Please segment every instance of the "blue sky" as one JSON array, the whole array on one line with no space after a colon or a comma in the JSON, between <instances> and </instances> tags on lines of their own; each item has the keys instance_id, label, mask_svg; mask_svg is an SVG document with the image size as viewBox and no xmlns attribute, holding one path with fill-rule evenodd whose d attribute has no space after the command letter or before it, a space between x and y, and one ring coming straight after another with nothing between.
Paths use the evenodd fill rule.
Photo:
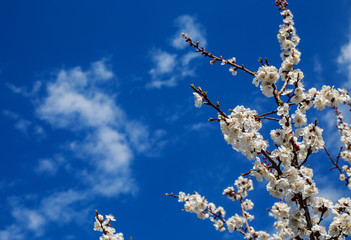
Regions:
<instances>
[{"instance_id":1,"label":"blue sky","mask_svg":"<svg viewBox=\"0 0 351 240\"><path fill-rule=\"evenodd\" d=\"M255 109L260 113L272 110L273 100L264 98L251 82L252 77L240 72L234 78L225 66L209 65L209 60L193 52L180 37L181 32L187 33L214 54L227 58L236 57L238 62L255 71L259 68L258 57L267 57L272 65L280 66L280 50L276 35L282 19L273 1L129 1L67 1L0 1L0 101L1 105L0 120L2 128L0 182L0 239L8 240L37 239L98 239L99 233L93 231L94 210L98 209L102 214L114 214L118 220L114 226L128 238L141 239L237 239L240 235L216 232L209 221L198 220L195 216L181 211L182 207L177 201L164 196L165 192L198 191L215 203L226 207L228 214L234 214L239 206L221 196L223 189L231 185L240 174L249 170L252 164L225 143L216 122L207 122L208 117L216 117L214 110L206 107L195 109L190 84L200 85L214 101L220 101L223 111L241 105ZM305 75L304 86L320 88L324 84L351 88L351 5L349 1L310 0L306 1L291 1L290 8L295 16L297 33L301 38L302 61L299 65ZM331 165L324 155L318 154L311 161L321 192L335 199L343 194L350 196L340 182L330 186L330 179L337 179L337 173L326 176ZM265 191L265 185L254 182L257 191L251 194L255 207L256 218L254 225L257 230L270 229L271 220L264 209L271 207L272 199ZM337 147L333 115L330 111L319 117L330 137L325 140L331 149Z\"/></svg>"}]
</instances>

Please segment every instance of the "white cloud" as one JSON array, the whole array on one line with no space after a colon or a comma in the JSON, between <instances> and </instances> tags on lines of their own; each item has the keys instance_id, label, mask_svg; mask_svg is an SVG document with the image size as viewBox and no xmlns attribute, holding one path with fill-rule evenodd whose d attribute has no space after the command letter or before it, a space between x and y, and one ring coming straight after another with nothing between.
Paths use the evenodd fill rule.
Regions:
<instances>
[{"instance_id":1,"label":"white cloud","mask_svg":"<svg viewBox=\"0 0 351 240\"><path fill-rule=\"evenodd\" d=\"M129 167L130 162L133 157L133 153L125 136L117 131L109 127L100 127L83 142L78 142L79 147L80 151L84 151L83 155L89 156L93 156L91 161L95 168L96 168L103 173L122 173L127 171ZM77 150L77 145L71 149L73 150Z\"/></svg>"},{"instance_id":2,"label":"white cloud","mask_svg":"<svg viewBox=\"0 0 351 240\"><path fill-rule=\"evenodd\" d=\"M336 201L345 196L346 191L350 191L347 189L346 188L344 193L344 191L340 191L340 189L337 189L333 187L327 187L323 188L320 188L319 191L319 195L324 197L336 203ZM339 183L341 183L340 181Z\"/></svg>"},{"instance_id":3,"label":"white cloud","mask_svg":"<svg viewBox=\"0 0 351 240\"><path fill-rule=\"evenodd\" d=\"M195 39L200 40L202 45L206 45L205 32L203 27L197 22L195 18L189 15L184 15L179 17L175 20L176 32L172 38L171 45L176 51L176 53L155 48L150 51L149 55L154 66L149 71L151 81L146 84L146 87L151 88L173 87L177 85L178 82L189 76L194 76L196 68L194 65L191 65L193 59L200 57L201 55L195 53L193 49L189 49L185 54L178 51L184 49L187 45L179 33L186 32Z\"/></svg>"},{"instance_id":4,"label":"white cloud","mask_svg":"<svg viewBox=\"0 0 351 240\"><path fill-rule=\"evenodd\" d=\"M43 86L44 96L36 98L36 113L39 118L47 122L52 126L53 130L60 129L75 134L70 134L71 138L60 146L68 152L59 153L52 157L40 159L33 169L37 174L43 174L47 177L54 177L62 166L68 174L73 174L80 186L79 190L69 188L52 193L48 196L37 200L35 205L27 204L25 200L21 199L13 204L12 215L15 223L4 227L0 232L0 239L9 239L8 235L13 226L21 226L24 235L18 235L18 239L25 239L29 233L38 235L45 234L45 226L51 223L66 224L74 220L81 221L82 205L89 204L95 196L116 197L122 194L135 194L138 190L137 185L132 175L131 163L137 154L146 154L162 147L163 142L159 141L163 136L164 131L160 130L151 133L147 125L135 120L130 119L121 107L116 104L116 92L111 93L103 84L107 83L110 87L112 81L116 80L115 74L104 60L91 63L90 69L84 70L80 67L60 70L54 76L53 80ZM17 120L21 118L16 114L9 111L4 111L4 115ZM162 72L167 72L167 66L161 66ZM40 132L44 130L38 126L35 131Z\"/></svg>"},{"instance_id":5,"label":"white cloud","mask_svg":"<svg viewBox=\"0 0 351 240\"><path fill-rule=\"evenodd\" d=\"M344 45L341 47L339 56L338 57L337 62L338 62L341 69L347 74L348 80L344 85L346 88L350 89L351 87L351 33L349 33L348 40L348 42Z\"/></svg>"},{"instance_id":6,"label":"white cloud","mask_svg":"<svg viewBox=\"0 0 351 240\"><path fill-rule=\"evenodd\" d=\"M62 222L66 223L71 221L74 219L79 220L80 211L74 208L76 207L73 205L83 200L88 196L88 192L84 191L77 191L71 189L64 191L55 193L41 200L40 205L37 211L42 214L46 219L51 220L58 222Z\"/></svg>"},{"instance_id":7,"label":"white cloud","mask_svg":"<svg viewBox=\"0 0 351 240\"><path fill-rule=\"evenodd\" d=\"M59 165L58 164L54 159L40 159L38 162L37 167L36 165L35 170L37 173L41 173L51 175L55 175L58 170Z\"/></svg>"},{"instance_id":8,"label":"white cloud","mask_svg":"<svg viewBox=\"0 0 351 240\"><path fill-rule=\"evenodd\" d=\"M12 84L7 82L6 85L11 91L17 94L20 94L27 97L31 97L35 96L36 93L40 90L42 83L40 81L36 81L33 86L31 90L26 89L28 88L22 87L18 87Z\"/></svg>"},{"instance_id":9,"label":"white cloud","mask_svg":"<svg viewBox=\"0 0 351 240\"><path fill-rule=\"evenodd\" d=\"M215 126L212 123L208 122L201 122L199 123L194 124L189 128L192 130L199 131L203 131L210 128L212 128Z\"/></svg>"},{"instance_id":10,"label":"white cloud","mask_svg":"<svg viewBox=\"0 0 351 240\"><path fill-rule=\"evenodd\" d=\"M70 189L68 190L54 193L42 199L37 203L37 207L31 208L25 207L19 199L13 199L11 215L14 219L14 223L6 227L2 230L0 230L0 239L8 240L17 239L17 240L28 239L28 235L34 234L34 236L39 237L44 235L46 226L54 222L58 225L66 224L74 221L78 223L82 221L82 219L87 218L88 210L80 210L77 206L77 202L80 205L83 200L88 196L87 192L77 191ZM18 227L18 226L20 226L20 231Z\"/></svg>"},{"instance_id":11,"label":"white cloud","mask_svg":"<svg viewBox=\"0 0 351 240\"><path fill-rule=\"evenodd\" d=\"M38 115L43 119L51 123L55 127L97 127L112 123L120 117L123 117L123 113L121 109L115 105L113 98L103 93L101 90L97 89L92 85L93 81L88 79L91 72L83 72L79 66L68 71L62 70L58 73L56 81L47 85L47 96L42 104L38 106L37 111Z\"/></svg>"},{"instance_id":12,"label":"white cloud","mask_svg":"<svg viewBox=\"0 0 351 240\"><path fill-rule=\"evenodd\" d=\"M177 58L176 60L177 55L166 52L159 49L154 49L150 52L150 56L152 61L154 65L154 67L149 70L149 73L151 77L152 81L147 84L147 87L154 88L160 88L164 86L169 87L175 86L176 84L176 79L173 75L174 71L177 67Z\"/></svg>"},{"instance_id":13,"label":"white cloud","mask_svg":"<svg viewBox=\"0 0 351 240\"><path fill-rule=\"evenodd\" d=\"M175 77L170 77L166 79L154 79L145 86L148 88L155 88L159 89L163 87L173 87L177 85Z\"/></svg>"},{"instance_id":14,"label":"white cloud","mask_svg":"<svg viewBox=\"0 0 351 240\"><path fill-rule=\"evenodd\" d=\"M315 56L313 60L313 67L314 73L315 71L318 75L322 74L323 68L323 66L322 65L319 57Z\"/></svg>"},{"instance_id":15,"label":"white cloud","mask_svg":"<svg viewBox=\"0 0 351 240\"><path fill-rule=\"evenodd\" d=\"M166 142L164 140L160 140L166 135L166 131L161 129L156 130L151 136L150 132L147 126L141 124L141 123L133 121L129 121L126 125L126 127L130 141L131 144L136 151L147 155L148 156L152 156L157 155L159 151L163 146Z\"/></svg>"},{"instance_id":16,"label":"white cloud","mask_svg":"<svg viewBox=\"0 0 351 240\"><path fill-rule=\"evenodd\" d=\"M32 123L24 119L20 119L16 122L15 127L15 128L23 132L27 132L27 130L31 124Z\"/></svg>"},{"instance_id":17,"label":"white cloud","mask_svg":"<svg viewBox=\"0 0 351 240\"><path fill-rule=\"evenodd\" d=\"M21 208L17 208L13 210L12 214L19 224L21 226L27 229L32 231L38 236L42 235L43 233L43 225L45 224L45 220L42 214L35 210Z\"/></svg>"},{"instance_id":18,"label":"white cloud","mask_svg":"<svg viewBox=\"0 0 351 240\"><path fill-rule=\"evenodd\" d=\"M116 196L121 193L135 192L137 188L131 175L130 165L136 153L142 153L148 155L155 152L162 147L165 141L159 141L163 136L158 129L154 133L150 132L147 125L129 118L121 107L116 104L115 95L108 93L101 84L96 84L99 75L104 81L115 81L115 75L106 64L105 61L99 61L92 64L88 70L84 71L79 67L67 70L60 70L55 80L47 85L47 95L37 107L37 113L40 118L50 123L53 128L61 128L83 134L83 140L72 139L68 145L71 152L89 166L76 173L80 176L85 176L85 183L94 193L109 196ZM38 165L37 170L50 172L50 167L53 173L57 164L53 162L43 161ZM166 72L170 70L160 64L160 72Z\"/></svg>"},{"instance_id":19,"label":"white cloud","mask_svg":"<svg viewBox=\"0 0 351 240\"><path fill-rule=\"evenodd\" d=\"M36 125L35 127L34 125L34 133L40 136L45 137L46 135L45 131L44 130L41 126Z\"/></svg>"},{"instance_id":20,"label":"white cloud","mask_svg":"<svg viewBox=\"0 0 351 240\"><path fill-rule=\"evenodd\" d=\"M13 120L14 127L21 132L25 134L32 133L34 133L37 137L41 138L45 138L46 136L46 134L44 130L41 126L33 124L32 122L25 119L21 117L16 113L12 112L8 110L4 110L3 113L3 115Z\"/></svg>"},{"instance_id":21,"label":"white cloud","mask_svg":"<svg viewBox=\"0 0 351 240\"><path fill-rule=\"evenodd\" d=\"M150 54L153 61L155 65L155 67L150 70L149 73L152 75L156 75L168 73L172 72L175 67L176 59L176 54L170 54L161 50L157 49Z\"/></svg>"},{"instance_id":22,"label":"white cloud","mask_svg":"<svg viewBox=\"0 0 351 240\"><path fill-rule=\"evenodd\" d=\"M23 231L19 231L19 227L14 224L6 227L2 230L0 230L0 239L5 240L21 240L26 239L26 236Z\"/></svg>"},{"instance_id":23,"label":"white cloud","mask_svg":"<svg viewBox=\"0 0 351 240\"><path fill-rule=\"evenodd\" d=\"M101 79L104 81L110 81L115 80L115 75L103 61L99 61L92 64L88 70L83 71L81 67L77 67L72 69L59 71L55 80L47 85L47 95L37 107L37 113L40 118L50 123L53 128L62 128L67 130L81 133L85 135L84 140L72 139L69 144L69 148L72 153L84 162L87 166L78 171L79 178L85 179L84 181L88 188L95 194L101 194L107 196L116 196L121 193L136 192L136 187L134 181L131 175L130 166L135 154L134 151L139 151L142 147L144 152L152 146L148 144L150 133L146 126L139 122L128 119L121 107L116 104L115 96L106 92L100 84L96 84ZM55 170L52 162L42 161L37 168L37 171L41 170L50 172L50 167L53 173ZM162 72L168 70L161 67ZM130 122L134 122L132 128Z\"/></svg>"},{"instance_id":24,"label":"white cloud","mask_svg":"<svg viewBox=\"0 0 351 240\"><path fill-rule=\"evenodd\" d=\"M199 54L195 52L189 52L185 54L184 54L181 59L181 65L184 66L188 66L190 64L191 60L192 60L199 57Z\"/></svg>"},{"instance_id":25,"label":"white cloud","mask_svg":"<svg viewBox=\"0 0 351 240\"><path fill-rule=\"evenodd\" d=\"M106 66L106 62L104 59L93 63L92 64L92 71L95 76L98 80L108 80L114 77L114 73Z\"/></svg>"},{"instance_id":26,"label":"white cloud","mask_svg":"<svg viewBox=\"0 0 351 240\"><path fill-rule=\"evenodd\" d=\"M172 40L172 46L177 49L183 49L187 47L188 45L181 36L181 32L186 34L193 39L194 42L200 41L200 42L202 46L206 46L207 42L206 38L205 37L205 28L199 23L197 21L195 17L188 15L182 15L177 18L174 23L177 28L176 32Z\"/></svg>"},{"instance_id":27,"label":"white cloud","mask_svg":"<svg viewBox=\"0 0 351 240\"><path fill-rule=\"evenodd\" d=\"M322 173L326 170L322 168L328 167L329 168L333 166L332 162L328 159L326 159L328 164L323 166L325 167L316 166L315 170L314 171L314 176L316 183L318 186L319 191L318 195L326 198L331 200L335 203L337 203L335 202L349 193L349 189L343 184L346 183L339 180L338 181L339 174L337 170L335 168L334 170L329 172L331 174L328 174ZM333 154L331 153L332 156L336 156L338 153Z\"/></svg>"}]
</instances>

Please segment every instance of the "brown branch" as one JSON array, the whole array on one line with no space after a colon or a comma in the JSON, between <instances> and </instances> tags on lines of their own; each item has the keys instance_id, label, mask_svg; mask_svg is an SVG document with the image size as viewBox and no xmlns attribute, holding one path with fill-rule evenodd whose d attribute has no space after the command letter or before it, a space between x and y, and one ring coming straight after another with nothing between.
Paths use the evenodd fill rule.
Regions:
<instances>
[{"instance_id":1,"label":"brown branch","mask_svg":"<svg viewBox=\"0 0 351 240\"><path fill-rule=\"evenodd\" d=\"M259 117L258 116L255 118L260 119L265 119L277 121L279 122L280 120L275 118L267 117L263 117L265 116L261 117L263 116Z\"/></svg>"},{"instance_id":2,"label":"brown branch","mask_svg":"<svg viewBox=\"0 0 351 240\"><path fill-rule=\"evenodd\" d=\"M288 76L287 76L285 81L284 84L279 92L278 91L279 96L281 96L283 92L284 92L288 84L289 80L290 80Z\"/></svg>"},{"instance_id":3,"label":"brown branch","mask_svg":"<svg viewBox=\"0 0 351 240\"><path fill-rule=\"evenodd\" d=\"M302 166L307 162L308 158L312 153L312 151L311 147L310 147L307 152L307 155L303 162L298 166L299 170L301 167Z\"/></svg>"},{"instance_id":4,"label":"brown branch","mask_svg":"<svg viewBox=\"0 0 351 240\"><path fill-rule=\"evenodd\" d=\"M272 114L279 112L277 111L279 110L276 110L269 112L262 114L261 114L257 116L258 118ZM290 103L287 105L291 106L296 104L295 103Z\"/></svg>"},{"instance_id":5,"label":"brown branch","mask_svg":"<svg viewBox=\"0 0 351 240\"><path fill-rule=\"evenodd\" d=\"M204 104L212 106L215 110L216 109L219 114L224 118L228 118L228 116L221 110L219 106L219 102L217 101L216 105L215 105L211 102L207 96L207 93L202 90L201 87L196 88L193 84L190 85L191 89L192 89L197 93L201 95L206 102L204 102Z\"/></svg>"},{"instance_id":6,"label":"brown branch","mask_svg":"<svg viewBox=\"0 0 351 240\"><path fill-rule=\"evenodd\" d=\"M266 151L262 150L261 152L264 156L265 157L267 158L272 165L272 166L278 173L278 175L282 175L283 174L280 168L269 155Z\"/></svg>"},{"instance_id":7,"label":"brown branch","mask_svg":"<svg viewBox=\"0 0 351 240\"><path fill-rule=\"evenodd\" d=\"M324 145L323 147L327 155L334 165L336 167L334 167L329 170L338 169L340 173L340 174L344 174L345 175L341 168L339 166L337 162L333 159L328 151ZM346 179L345 177L346 184L344 185L348 185L349 183L349 178L351 177L347 177ZM338 156L337 159L339 156L338 154Z\"/></svg>"},{"instance_id":8,"label":"brown branch","mask_svg":"<svg viewBox=\"0 0 351 240\"><path fill-rule=\"evenodd\" d=\"M257 118L258 118L272 114L279 112L276 110L262 114L258 115Z\"/></svg>"},{"instance_id":9,"label":"brown branch","mask_svg":"<svg viewBox=\"0 0 351 240\"><path fill-rule=\"evenodd\" d=\"M186 35L188 34L182 33L182 37L186 39L186 43L187 41L191 47L194 47L196 52L199 52L206 57L212 58L211 62L212 64L216 62L216 61L220 61L224 63L232 66L236 68L236 69L240 69L245 72L253 76L255 76L256 73L252 71L251 71L242 65L241 66L235 63L235 61L229 60L231 59L227 60L223 59L223 57L218 57L205 50L205 48L203 47L199 47L199 42L194 43L191 38Z\"/></svg>"},{"instance_id":10,"label":"brown branch","mask_svg":"<svg viewBox=\"0 0 351 240\"><path fill-rule=\"evenodd\" d=\"M95 214L96 220L98 220L101 226L102 231L103 229L103 234L106 235L109 233L105 228L103 225L103 220L100 220L98 216L99 216L97 209L96 211L95 209Z\"/></svg>"},{"instance_id":11,"label":"brown branch","mask_svg":"<svg viewBox=\"0 0 351 240\"><path fill-rule=\"evenodd\" d=\"M240 204L242 213L242 217L245 219L245 223L246 227L248 233L250 233L250 227L246 217L245 216L245 211L243 205L243 200L244 199L240 198ZM252 239L251 240L255 238L250 234L250 238L248 239Z\"/></svg>"},{"instance_id":12,"label":"brown branch","mask_svg":"<svg viewBox=\"0 0 351 240\"><path fill-rule=\"evenodd\" d=\"M215 217L215 219L217 218L221 220L224 223L226 223L226 221L222 216L218 214L213 212L211 209L208 208L204 210L204 212L206 211L211 214ZM167 193L164 195L169 196L175 198L179 198L179 195L176 195L172 193L169 194ZM244 236L246 235L245 232L240 229L236 229L236 231L237 231L244 235Z\"/></svg>"},{"instance_id":13,"label":"brown branch","mask_svg":"<svg viewBox=\"0 0 351 240\"><path fill-rule=\"evenodd\" d=\"M273 95L275 99L277 105L279 106L283 105L283 103L280 98L280 96L278 92L278 90L275 84L272 84L273 90Z\"/></svg>"},{"instance_id":14,"label":"brown branch","mask_svg":"<svg viewBox=\"0 0 351 240\"><path fill-rule=\"evenodd\" d=\"M307 227L310 231L311 230L313 225L312 222L308 207L306 200L306 199L304 200L301 193L298 193L298 199L300 206L300 208L304 209L304 212L305 218L307 222ZM316 239L315 238L315 237L312 230L310 236L310 238L312 240Z\"/></svg>"}]
</instances>

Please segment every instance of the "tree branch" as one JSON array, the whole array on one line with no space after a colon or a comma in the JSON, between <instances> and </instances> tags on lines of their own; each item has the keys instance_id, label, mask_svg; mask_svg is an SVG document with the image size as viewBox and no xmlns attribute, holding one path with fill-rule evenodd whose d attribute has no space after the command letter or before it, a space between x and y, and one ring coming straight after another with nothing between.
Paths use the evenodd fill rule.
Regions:
<instances>
[{"instance_id":1,"label":"tree branch","mask_svg":"<svg viewBox=\"0 0 351 240\"><path fill-rule=\"evenodd\" d=\"M182 33L182 37L186 39L186 43L187 41L191 47L194 47L196 52L201 52L201 54L205 56L213 59L211 62L211 63L215 63L216 61L220 61L225 64L230 65L236 68L236 69L240 69L245 72L253 76L255 76L256 73L248 69L242 64L241 66L235 63L235 61L229 60L231 59L226 60L221 56L222 57L218 57L205 50L205 48L203 47L199 47L199 42L194 43L191 38L186 35L188 34Z\"/></svg>"}]
</instances>

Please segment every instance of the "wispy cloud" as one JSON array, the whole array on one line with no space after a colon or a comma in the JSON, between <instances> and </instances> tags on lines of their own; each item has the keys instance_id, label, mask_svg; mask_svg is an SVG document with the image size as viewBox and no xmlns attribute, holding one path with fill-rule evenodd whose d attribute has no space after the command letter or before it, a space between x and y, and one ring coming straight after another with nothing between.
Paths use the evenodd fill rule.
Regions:
<instances>
[{"instance_id":1,"label":"wispy cloud","mask_svg":"<svg viewBox=\"0 0 351 240\"><path fill-rule=\"evenodd\" d=\"M82 210L77 207L77 203L79 203L87 197L87 193L85 192L75 191L71 189L68 190L54 193L40 200L36 205L38 207L30 208L23 205L23 201L15 197L11 199L11 209L12 207L11 215L14 220L14 223L6 227L2 230L0 230L0 239L7 240L17 239L18 240L27 239L31 236L39 237L44 235L46 226L54 222L58 225L66 224L74 221L77 222L82 221L83 217L87 215L87 210ZM29 203L37 200L36 196L32 199L25 199ZM18 226L21 226L21 231L18 230Z\"/></svg>"},{"instance_id":2,"label":"wispy cloud","mask_svg":"<svg viewBox=\"0 0 351 240\"><path fill-rule=\"evenodd\" d=\"M201 122L199 123L194 124L189 128L192 130L199 131L203 131L205 129L209 129L214 128L214 125L210 122Z\"/></svg>"},{"instance_id":3,"label":"wispy cloud","mask_svg":"<svg viewBox=\"0 0 351 240\"><path fill-rule=\"evenodd\" d=\"M13 225L6 226L5 229L1 230L0 231L0 239L5 240L21 240L26 239L24 232L20 231L18 231L18 225L17 227L14 223Z\"/></svg>"},{"instance_id":4,"label":"wispy cloud","mask_svg":"<svg viewBox=\"0 0 351 240\"><path fill-rule=\"evenodd\" d=\"M151 82L147 84L147 87L156 88L160 88L165 86L167 87L171 87L176 85L176 78L174 75L174 71L177 67L177 55L166 52L159 49L156 49L150 52L150 56L154 65L154 66L149 72L150 75L152 80Z\"/></svg>"},{"instance_id":5,"label":"wispy cloud","mask_svg":"<svg viewBox=\"0 0 351 240\"><path fill-rule=\"evenodd\" d=\"M18 114L8 110L3 110L3 115L13 120L14 127L21 132L25 134L34 134L41 139L46 137L46 134L44 130L41 126L34 124L30 121L23 118L19 115Z\"/></svg>"},{"instance_id":6,"label":"wispy cloud","mask_svg":"<svg viewBox=\"0 0 351 240\"><path fill-rule=\"evenodd\" d=\"M173 47L177 49L183 49L187 47L189 45L180 37L181 33L185 33L195 41L200 41L202 46L206 46L207 42L206 38L205 37L206 33L203 26L200 24L194 16L186 15L182 15L177 18L174 23L176 27L176 32L173 37L171 42Z\"/></svg>"},{"instance_id":7,"label":"wispy cloud","mask_svg":"<svg viewBox=\"0 0 351 240\"><path fill-rule=\"evenodd\" d=\"M85 71L80 67L59 71L54 81L48 84L46 88L47 94L37 107L36 111L39 117L51 124L52 128L61 128L70 131L78 132L86 136L82 139L72 139L68 145L69 150L79 159L84 160L89 167L83 169L77 174L84 177L85 182L94 193L109 196L115 196L121 193L135 192L136 187L131 174L130 165L136 152L145 152L153 147L152 143L156 141L155 134L150 133L147 126L140 122L128 118L123 109L116 104L115 95L110 93L100 86L103 82L116 80L115 75L105 61L92 62L90 69ZM51 163L43 160L37 169L50 171ZM167 66L162 66L161 71L168 72Z\"/></svg>"},{"instance_id":8,"label":"wispy cloud","mask_svg":"<svg viewBox=\"0 0 351 240\"><path fill-rule=\"evenodd\" d=\"M68 128L76 128L97 127L112 124L124 115L123 111L114 104L114 99L95 87L94 82L90 79L91 71L84 72L80 67L77 67L69 70L62 70L58 73L55 81L47 85L47 96L37 108L37 112L40 118L50 123L53 127Z\"/></svg>"},{"instance_id":9,"label":"wispy cloud","mask_svg":"<svg viewBox=\"0 0 351 240\"><path fill-rule=\"evenodd\" d=\"M56 174L60 167L64 164L66 164L66 165L66 168L70 166L65 163L67 161L61 156L58 155L51 158L46 158L40 159L34 169L36 173L43 174L52 176L56 175Z\"/></svg>"},{"instance_id":10,"label":"wispy cloud","mask_svg":"<svg viewBox=\"0 0 351 240\"><path fill-rule=\"evenodd\" d=\"M111 86L112 82L118 80L105 59L91 64L87 70L77 67L70 69L63 69L53 74L54 78L42 87L44 95L35 97L35 112L37 117L50 125L53 132L59 129L68 132L70 137L60 147L63 151L53 156L40 158L32 171L42 177L57 177L61 168L65 169L67 174L73 175L80 187L70 186L65 191L61 185L58 191L51 190L49 195L45 197L38 196L36 208L19 197L12 206L12 215L14 223L4 227L0 232L0 239L28 239L29 234L41 235L45 234L45 226L52 222L64 224L70 223L74 219L79 219L82 212L82 200L88 205L95 196L116 197L122 194L134 194L139 190L132 175L131 164L137 154L149 155L149 152L158 152L164 142L161 137L166 133L162 130L150 131L146 124L129 118L124 110L116 102L116 91L112 92L105 84ZM7 237L14 226L21 226L23 234L13 238ZM9 111L4 111L5 115L20 122L20 116ZM28 96L24 90L16 90L16 93ZM27 125L22 123L23 128Z\"/></svg>"},{"instance_id":11,"label":"wispy cloud","mask_svg":"<svg viewBox=\"0 0 351 240\"><path fill-rule=\"evenodd\" d=\"M316 74L321 74L323 70L323 68L320 60L319 57L315 56L313 60L313 68L314 72L318 73Z\"/></svg>"},{"instance_id":12,"label":"wispy cloud","mask_svg":"<svg viewBox=\"0 0 351 240\"><path fill-rule=\"evenodd\" d=\"M336 203L336 201L345 196L344 194L347 193L348 189L345 189L345 191L340 191L340 189L336 189L335 187L326 187L324 188L320 188L319 191L319 195L324 197Z\"/></svg>"},{"instance_id":13,"label":"wispy cloud","mask_svg":"<svg viewBox=\"0 0 351 240\"><path fill-rule=\"evenodd\" d=\"M175 20L175 26L176 28L175 33L171 38L170 44L174 48L166 51L158 48L154 48L150 51L149 56L151 58L153 65L149 72L151 79L146 85L146 87L151 88L173 87L177 85L178 82L189 76L194 76L196 68L192 62L193 59L201 57L190 49L185 52L181 52L187 45L181 35L182 32L187 33L196 41L201 41L202 46L207 44L205 36L205 30L197 21L195 17L188 15L182 15Z\"/></svg>"},{"instance_id":14,"label":"wispy cloud","mask_svg":"<svg viewBox=\"0 0 351 240\"><path fill-rule=\"evenodd\" d=\"M347 43L342 46L340 50L339 57L338 55L337 61L340 67L347 75L348 79L346 83L343 85L347 88L350 89L351 85L351 29L349 26L348 38Z\"/></svg>"},{"instance_id":15,"label":"wispy cloud","mask_svg":"<svg viewBox=\"0 0 351 240\"><path fill-rule=\"evenodd\" d=\"M19 87L7 82L6 85L11 91L17 94L20 94L27 97L32 97L36 95L36 94L40 89L42 85L43 84L39 81L36 81L31 89L29 90L25 87Z\"/></svg>"}]
</instances>

